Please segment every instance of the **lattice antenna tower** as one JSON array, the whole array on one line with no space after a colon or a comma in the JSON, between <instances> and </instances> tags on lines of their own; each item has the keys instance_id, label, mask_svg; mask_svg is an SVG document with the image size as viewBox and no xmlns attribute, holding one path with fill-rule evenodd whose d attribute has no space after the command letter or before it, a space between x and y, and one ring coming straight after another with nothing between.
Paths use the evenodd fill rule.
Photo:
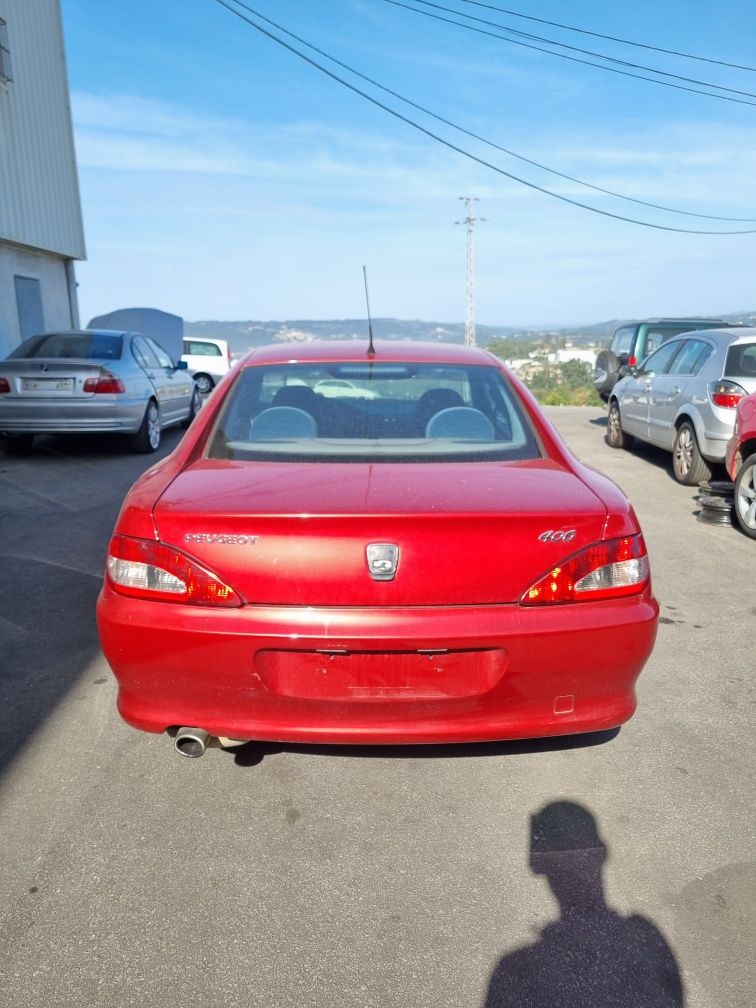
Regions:
<instances>
[{"instance_id":1,"label":"lattice antenna tower","mask_svg":"<svg viewBox=\"0 0 756 1008\"><path fill-rule=\"evenodd\" d=\"M466 217L462 220L456 221L455 224L466 224L466 302L465 325L465 345L476 346L475 325L474 276L473 238L473 226L476 221L485 221L485 218L472 216L472 203L480 201L475 197L463 197L458 198L465 203Z\"/></svg>"}]
</instances>

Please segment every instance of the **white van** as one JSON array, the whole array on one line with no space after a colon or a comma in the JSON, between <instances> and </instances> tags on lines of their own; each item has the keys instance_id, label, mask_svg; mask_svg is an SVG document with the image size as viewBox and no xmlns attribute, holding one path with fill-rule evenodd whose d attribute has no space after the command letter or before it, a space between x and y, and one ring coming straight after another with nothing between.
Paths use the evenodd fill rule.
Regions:
<instances>
[{"instance_id":1,"label":"white van","mask_svg":"<svg viewBox=\"0 0 756 1008\"><path fill-rule=\"evenodd\" d=\"M206 338L184 338L182 360L187 363L189 373L193 378L202 395L210 392L214 386L229 370L231 366L228 344L225 340Z\"/></svg>"}]
</instances>

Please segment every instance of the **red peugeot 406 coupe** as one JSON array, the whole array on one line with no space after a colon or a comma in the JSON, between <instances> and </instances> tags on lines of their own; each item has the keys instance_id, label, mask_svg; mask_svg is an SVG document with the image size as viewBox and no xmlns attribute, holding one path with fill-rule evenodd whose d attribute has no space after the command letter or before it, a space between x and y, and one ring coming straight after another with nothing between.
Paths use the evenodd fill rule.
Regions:
<instances>
[{"instance_id":1,"label":"red peugeot 406 coupe","mask_svg":"<svg viewBox=\"0 0 756 1008\"><path fill-rule=\"evenodd\" d=\"M427 743L525 738L604 730L626 722L636 707L634 684L654 644L658 616L644 540L631 505L614 483L572 457L527 390L489 352L450 345L383 344L370 354L358 343L328 343L265 348L252 352L222 381L173 454L141 476L126 498L110 544L98 618L103 650L119 682L118 708L125 721L142 730L175 734L178 751L200 756L209 738L324 743Z\"/></svg>"}]
</instances>

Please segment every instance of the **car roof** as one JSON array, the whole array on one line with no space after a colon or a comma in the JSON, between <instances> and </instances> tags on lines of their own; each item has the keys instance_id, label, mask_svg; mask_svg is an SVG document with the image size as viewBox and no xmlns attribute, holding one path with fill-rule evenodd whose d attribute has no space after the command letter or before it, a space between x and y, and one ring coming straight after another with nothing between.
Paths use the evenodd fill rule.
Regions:
<instances>
[{"instance_id":1,"label":"car roof","mask_svg":"<svg viewBox=\"0 0 756 1008\"><path fill-rule=\"evenodd\" d=\"M490 353L480 348L448 343L430 343L403 341L392 342L382 341L374 343L375 354L368 357L368 343L366 339L362 341L349 340L317 341L299 344L280 344L258 348L246 355L241 362L242 366L314 362L362 363L368 361L378 364L394 362L409 363L432 363L458 365L482 365L489 366L497 361Z\"/></svg>"},{"instance_id":2,"label":"car roof","mask_svg":"<svg viewBox=\"0 0 756 1008\"><path fill-rule=\"evenodd\" d=\"M732 328L726 329L711 329L698 331L694 330L689 333L680 333L677 338L682 338L689 335L699 338L705 338L712 339L719 344L728 346L734 344L743 342L747 343L752 341L756 335L756 327L738 327L735 333ZM671 341L667 340L664 345Z\"/></svg>"},{"instance_id":3,"label":"car roof","mask_svg":"<svg viewBox=\"0 0 756 1008\"><path fill-rule=\"evenodd\" d=\"M631 320L621 325L638 325L642 324L675 325L690 323L703 323L715 325L721 327L732 327L741 326L743 323L735 322L727 322L726 320L710 317L656 317L637 320Z\"/></svg>"},{"instance_id":4,"label":"car roof","mask_svg":"<svg viewBox=\"0 0 756 1008\"><path fill-rule=\"evenodd\" d=\"M33 334L32 338L55 335L60 336L80 336L93 335L120 336L134 335L135 334L122 330L100 329L55 329Z\"/></svg>"}]
</instances>

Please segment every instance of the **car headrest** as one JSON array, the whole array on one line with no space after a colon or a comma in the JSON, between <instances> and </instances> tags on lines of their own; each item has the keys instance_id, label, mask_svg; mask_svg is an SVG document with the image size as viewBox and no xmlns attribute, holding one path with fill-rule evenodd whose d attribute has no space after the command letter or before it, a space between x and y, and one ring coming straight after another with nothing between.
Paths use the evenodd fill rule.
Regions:
<instances>
[{"instance_id":1,"label":"car headrest","mask_svg":"<svg viewBox=\"0 0 756 1008\"><path fill-rule=\"evenodd\" d=\"M311 415L303 410L292 407L269 407L254 417L250 425L249 437L251 441L260 442L304 438L314 438L317 434L317 429L315 421Z\"/></svg>"},{"instance_id":2,"label":"car headrest","mask_svg":"<svg viewBox=\"0 0 756 1008\"><path fill-rule=\"evenodd\" d=\"M426 423L433 415L444 409L464 405L462 398L455 390L447 388L437 388L428 390L421 395L417 403L416 416Z\"/></svg>"},{"instance_id":3,"label":"car headrest","mask_svg":"<svg viewBox=\"0 0 756 1008\"><path fill-rule=\"evenodd\" d=\"M426 438L448 438L475 441L490 442L494 441L494 428L489 419L479 410L467 407L453 407L442 410L434 415L427 423L425 434Z\"/></svg>"}]
</instances>

